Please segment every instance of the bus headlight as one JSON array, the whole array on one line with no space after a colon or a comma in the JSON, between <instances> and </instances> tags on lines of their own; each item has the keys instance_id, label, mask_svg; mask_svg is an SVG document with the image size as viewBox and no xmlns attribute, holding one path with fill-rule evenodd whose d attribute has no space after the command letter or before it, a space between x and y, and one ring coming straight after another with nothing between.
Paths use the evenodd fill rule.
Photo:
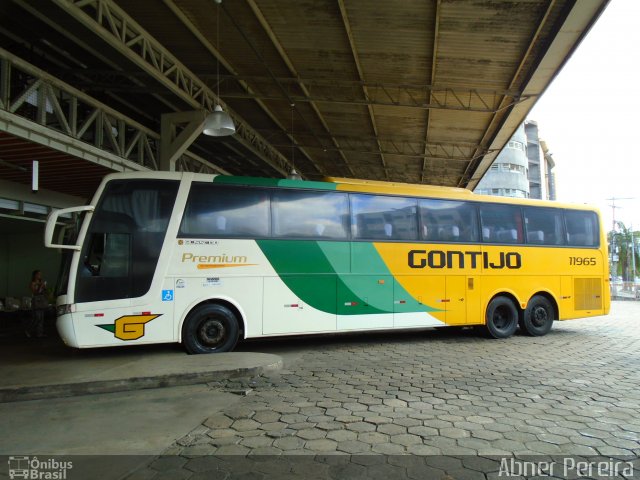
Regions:
<instances>
[{"instance_id":1,"label":"bus headlight","mask_svg":"<svg viewBox=\"0 0 640 480\"><path fill-rule=\"evenodd\" d=\"M57 306L56 310L56 314L57 316L61 316L67 314L72 313L72 304L65 304Z\"/></svg>"}]
</instances>

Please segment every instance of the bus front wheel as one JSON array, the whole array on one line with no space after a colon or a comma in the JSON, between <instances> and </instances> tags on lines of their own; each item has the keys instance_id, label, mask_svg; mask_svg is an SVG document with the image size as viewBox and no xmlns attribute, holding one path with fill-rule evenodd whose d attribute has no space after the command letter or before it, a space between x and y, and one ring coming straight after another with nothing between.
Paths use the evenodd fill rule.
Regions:
<instances>
[{"instance_id":1,"label":"bus front wheel","mask_svg":"<svg viewBox=\"0 0 640 480\"><path fill-rule=\"evenodd\" d=\"M521 327L526 334L532 336L542 336L546 334L551 330L555 315L553 306L547 298L541 295L535 295L530 300L524 312Z\"/></svg>"},{"instance_id":2,"label":"bus front wheel","mask_svg":"<svg viewBox=\"0 0 640 480\"><path fill-rule=\"evenodd\" d=\"M514 334L518 325L518 312L513 302L508 298L504 296L499 296L492 299L487 308L486 315L486 324L485 326L486 332L489 337L498 339L503 338L508 338Z\"/></svg>"},{"instance_id":3,"label":"bus front wheel","mask_svg":"<svg viewBox=\"0 0 640 480\"><path fill-rule=\"evenodd\" d=\"M208 304L197 307L189 314L184 323L182 331L183 345L189 354L215 353L231 351L235 346L239 337L239 330L238 321L233 312L223 305L213 304Z\"/></svg>"}]
</instances>

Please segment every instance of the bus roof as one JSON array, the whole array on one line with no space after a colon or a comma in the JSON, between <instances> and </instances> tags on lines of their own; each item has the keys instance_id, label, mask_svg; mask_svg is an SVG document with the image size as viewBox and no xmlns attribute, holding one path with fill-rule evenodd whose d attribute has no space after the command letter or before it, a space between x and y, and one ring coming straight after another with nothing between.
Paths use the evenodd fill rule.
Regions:
<instances>
[{"instance_id":1,"label":"bus roof","mask_svg":"<svg viewBox=\"0 0 640 480\"><path fill-rule=\"evenodd\" d=\"M214 183L261 186L318 189L393 195L403 195L419 197L427 197L466 200L497 203L544 206L552 208L566 208L599 210L595 207L584 204L575 204L553 201L523 198L497 196L476 194L470 190L462 188L394 182L336 177L325 177L323 181L317 181L235 176L218 175L214 178Z\"/></svg>"},{"instance_id":2,"label":"bus roof","mask_svg":"<svg viewBox=\"0 0 640 480\"><path fill-rule=\"evenodd\" d=\"M553 201L522 198L481 195L462 188L415 184L335 177L327 177L322 181L301 180L259 177L218 175L183 172L127 172L107 175L106 180L120 178L170 178L179 179L186 175L192 175L195 181L212 181L219 184L272 187L313 189L314 190L327 190L379 194L466 200L482 202L543 206L553 208L562 208L585 209L599 211L596 207L584 204L575 204Z\"/></svg>"}]
</instances>

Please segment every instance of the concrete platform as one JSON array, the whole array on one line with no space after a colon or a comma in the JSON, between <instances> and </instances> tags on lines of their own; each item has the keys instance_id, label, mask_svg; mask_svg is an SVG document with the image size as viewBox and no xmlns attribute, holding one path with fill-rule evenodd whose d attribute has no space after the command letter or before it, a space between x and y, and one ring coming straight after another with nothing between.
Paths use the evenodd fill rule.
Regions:
<instances>
[{"instance_id":1,"label":"concrete platform","mask_svg":"<svg viewBox=\"0 0 640 480\"><path fill-rule=\"evenodd\" d=\"M161 345L102 349L78 350L65 347L57 337L37 340L19 338L12 335L0 338L0 402L10 402L48 398L57 398L99 393L106 393L175 386L199 384L240 376L253 376L265 371L282 368L282 359L276 355L248 352L236 352L207 355L187 355L178 345Z\"/></svg>"}]
</instances>

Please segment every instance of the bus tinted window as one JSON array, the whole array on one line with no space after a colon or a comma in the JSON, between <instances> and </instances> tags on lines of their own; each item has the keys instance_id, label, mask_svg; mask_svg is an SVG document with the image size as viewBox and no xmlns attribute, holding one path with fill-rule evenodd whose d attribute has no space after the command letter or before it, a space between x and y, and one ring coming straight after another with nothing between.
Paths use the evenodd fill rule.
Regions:
<instances>
[{"instance_id":1,"label":"bus tinted window","mask_svg":"<svg viewBox=\"0 0 640 480\"><path fill-rule=\"evenodd\" d=\"M421 223L421 229L420 236L422 240L438 242L476 242L478 239L478 234L476 208L473 204L465 202L442 200L428 200L419 200Z\"/></svg>"},{"instance_id":2,"label":"bus tinted window","mask_svg":"<svg viewBox=\"0 0 640 480\"><path fill-rule=\"evenodd\" d=\"M538 208L524 208L524 212L527 235L527 243L537 245L564 245L563 220L562 211L558 209Z\"/></svg>"},{"instance_id":3,"label":"bus tinted window","mask_svg":"<svg viewBox=\"0 0 640 480\"><path fill-rule=\"evenodd\" d=\"M156 267L172 211L179 184L173 181L153 180L123 180L108 183L94 213L87 235L87 241L83 249L76 282L76 301L80 302L139 297L148 292Z\"/></svg>"},{"instance_id":4,"label":"bus tinted window","mask_svg":"<svg viewBox=\"0 0 640 480\"><path fill-rule=\"evenodd\" d=\"M272 228L273 236L280 237L346 239L348 235L348 196L342 193L286 190L273 192L272 201Z\"/></svg>"},{"instance_id":5,"label":"bus tinted window","mask_svg":"<svg viewBox=\"0 0 640 480\"><path fill-rule=\"evenodd\" d=\"M580 211L569 211L565 210L565 217L567 232L567 240L569 245L576 246L598 246L598 223L596 214L594 212Z\"/></svg>"},{"instance_id":6,"label":"bus tinted window","mask_svg":"<svg viewBox=\"0 0 640 480\"><path fill-rule=\"evenodd\" d=\"M515 244L523 242L523 230L522 219L520 213L520 208L515 206L494 204L482 204L480 208L482 227L482 238L484 242L493 243Z\"/></svg>"},{"instance_id":7,"label":"bus tinted window","mask_svg":"<svg viewBox=\"0 0 640 480\"><path fill-rule=\"evenodd\" d=\"M417 199L395 197L351 194L351 220L353 237L358 239L385 240L417 240Z\"/></svg>"},{"instance_id":8,"label":"bus tinted window","mask_svg":"<svg viewBox=\"0 0 640 480\"><path fill-rule=\"evenodd\" d=\"M203 183L194 183L191 188L178 236L213 237L264 237L269 235L269 194L266 190L234 187L222 187L215 185Z\"/></svg>"}]
</instances>

